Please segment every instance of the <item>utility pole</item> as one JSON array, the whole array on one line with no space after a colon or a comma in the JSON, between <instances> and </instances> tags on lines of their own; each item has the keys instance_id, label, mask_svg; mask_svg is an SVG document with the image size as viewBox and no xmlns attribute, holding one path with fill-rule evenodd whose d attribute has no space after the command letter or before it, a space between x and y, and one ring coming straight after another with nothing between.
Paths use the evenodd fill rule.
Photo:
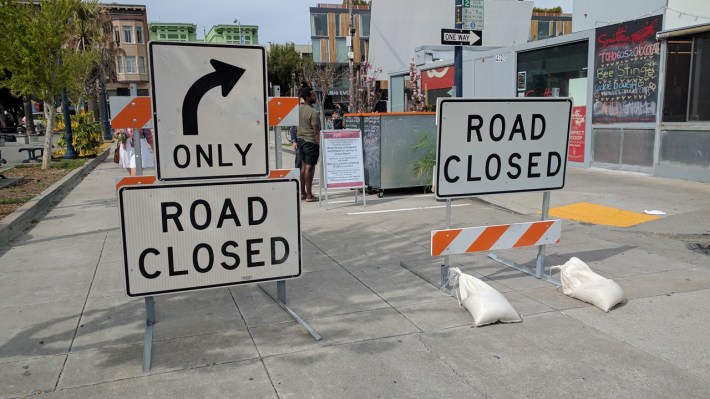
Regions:
<instances>
[{"instance_id":1,"label":"utility pole","mask_svg":"<svg viewBox=\"0 0 710 399\"><path fill-rule=\"evenodd\" d=\"M355 92L354 61L354 47L353 42L354 40L355 28L353 16L353 0L348 0L349 10L350 36L349 35L350 42L348 47L349 69L349 101L348 112L358 112L354 107L356 105L355 96Z\"/></svg>"}]
</instances>

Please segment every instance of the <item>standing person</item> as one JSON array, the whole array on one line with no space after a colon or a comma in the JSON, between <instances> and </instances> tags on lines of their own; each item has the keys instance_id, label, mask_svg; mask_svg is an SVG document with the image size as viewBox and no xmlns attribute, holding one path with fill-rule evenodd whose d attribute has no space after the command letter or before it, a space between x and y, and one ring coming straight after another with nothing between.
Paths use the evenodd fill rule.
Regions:
<instances>
[{"instance_id":1,"label":"standing person","mask_svg":"<svg viewBox=\"0 0 710 399\"><path fill-rule=\"evenodd\" d=\"M316 94L311 88L307 87L301 90L301 97L304 102L299 108L299 125L297 131L297 146L301 161L301 199L307 202L314 202L319 199L314 197L312 191L312 183L319 156L319 147L320 133L318 112L312 106L316 101Z\"/></svg>"},{"instance_id":2,"label":"standing person","mask_svg":"<svg viewBox=\"0 0 710 399\"><path fill-rule=\"evenodd\" d=\"M341 106L339 103L335 105L335 109L332 117L333 123L333 128L336 129L343 129L343 121L344 123L343 115L343 111Z\"/></svg>"},{"instance_id":3,"label":"standing person","mask_svg":"<svg viewBox=\"0 0 710 399\"><path fill-rule=\"evenodd\" d=\"M291 126L290 131L290 141L293 149L295 153L295 168L301 169L301 161L297 143L297 127L295 126Z\"/></svg>"},{"instance_id":4,"label":"standing person","mask_svg":"<svg viewBox=\"0 0 710 399\"><path fill-rule=\"evenodd\" d=\"M133 129L116 129L114 136L121 144L119 150L120 157L119 160L119 165L127 169L129 176L137 176L136 165L136 158ZM141 142L141 156L142 168L150 168L154 167L153 159L149 150L148 144L152 150L153 144L153 138L151 129L142 129Z\"/></svg>"}]
</instances>

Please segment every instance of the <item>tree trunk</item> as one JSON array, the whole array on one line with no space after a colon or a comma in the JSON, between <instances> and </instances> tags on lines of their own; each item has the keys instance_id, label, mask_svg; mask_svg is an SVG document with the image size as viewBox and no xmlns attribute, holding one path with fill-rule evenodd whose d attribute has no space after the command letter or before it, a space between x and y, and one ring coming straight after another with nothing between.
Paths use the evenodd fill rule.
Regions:
<instances>
[{"instance_id":1,"label":"tree trunk","mask_svg":"<svg viewBox=\"0 0 710 399\"><path fill-rule=\"evenodd\" d=\"M25 128L27 134L34 134L39 132L35 132L34 120L33 115L33 108L31 100L27 97L23 97L23 105L25 116Z\"/></svg>"},{"instance_id":2,"label":"tree trunk","mask_svg":"<svg viewBox=\"0 0 710 399\"><path fill-rule=\"evenodd\" d=\"M49 169L50 165L51 158L52 144L52 140L55 122L55 116L56 112L54 106L54 100L48 100L50 101L44 100L44 109L45 117L47 121L47 125L45 134L44 151L42 162L42 169L44 170Z\"/></svg>"}]
</instances>

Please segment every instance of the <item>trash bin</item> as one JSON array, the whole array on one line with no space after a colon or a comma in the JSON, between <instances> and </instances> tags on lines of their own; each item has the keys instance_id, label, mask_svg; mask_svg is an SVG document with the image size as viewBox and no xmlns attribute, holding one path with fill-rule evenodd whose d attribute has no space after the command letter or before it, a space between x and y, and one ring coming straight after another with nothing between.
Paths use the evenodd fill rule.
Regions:
<instances>
[{"instance_id":1,"label":"trash bin","mask_svg":"<svg viewBox=\"0 0 710 399\"><path fill-rule=\"evenodd\" d=\"M344 114L346 128L354 128L362 130L365 182L369 190L377 192L381 198L384 194L384 190L389 189L415 187L421 187L431 184L428 171L418 176L415 172L416 165L432 154L436 144L435 112L406 112L402 113L374 113ZM421 146L416 146L422 140L429 144Z\"/></svg>"}]
</instances>

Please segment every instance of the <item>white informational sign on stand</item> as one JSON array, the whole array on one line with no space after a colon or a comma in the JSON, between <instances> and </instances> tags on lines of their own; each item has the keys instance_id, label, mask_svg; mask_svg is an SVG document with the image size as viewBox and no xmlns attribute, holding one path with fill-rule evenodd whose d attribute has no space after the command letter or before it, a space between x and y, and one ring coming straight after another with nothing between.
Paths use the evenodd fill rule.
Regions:
<instances>
[{"instance_id":1,"label":"white informational sign on stand","mask_svg":"<svg viewBox=\"0 0 710 399\"><path fill-rule=\"evenodd\" d=\"M325 180L324 187L326 191L326 203L329 189L363 189L363 199L365 198L364 193L365 184L364 173L364 166L362 144L362 134L360 130L350 129L326 130L321 131L321 150L322 154Z\"/></svg>"}]
</instances>

